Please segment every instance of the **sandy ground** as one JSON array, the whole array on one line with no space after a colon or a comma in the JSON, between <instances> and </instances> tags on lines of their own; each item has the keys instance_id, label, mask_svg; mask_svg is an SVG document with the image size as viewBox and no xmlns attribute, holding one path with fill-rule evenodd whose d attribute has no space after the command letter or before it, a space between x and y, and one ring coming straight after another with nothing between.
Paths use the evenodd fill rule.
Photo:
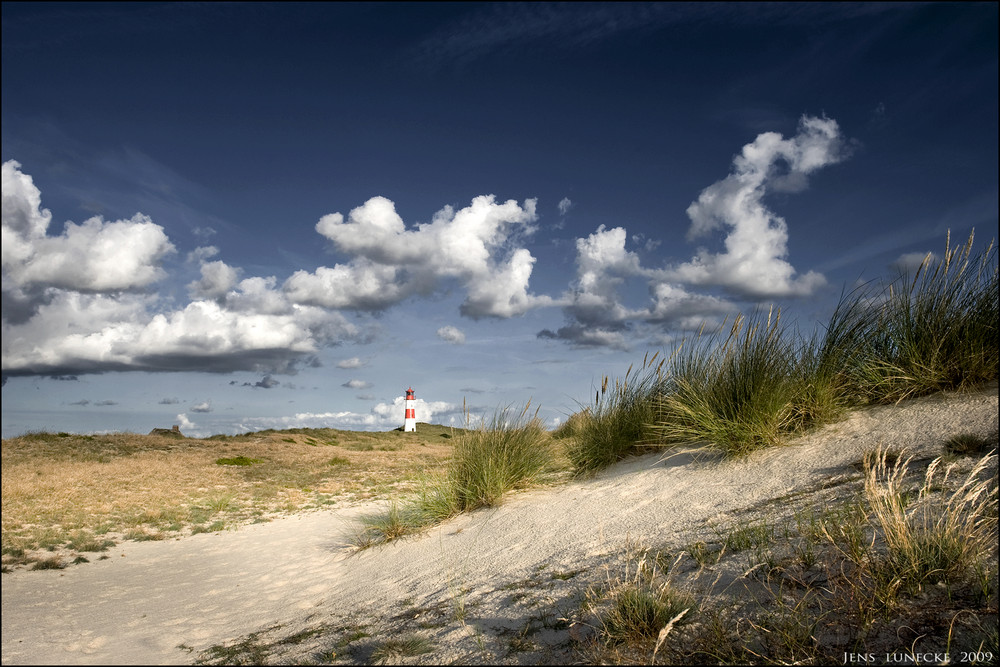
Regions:
<instances>
[{"instance_id":1,"label":"sandy ground","mask_svg":"<svg viewBox=\"0 0 1000 667\"><path fill-rule=\"evenodd\" d=\"M815 501L835 481L859 476L852 464L880 444L936 457L949 437L962 432L996 437L998 414L996 385L984 393L940 396L861 411L785 446L728 463L680 454L664 460L656 454L627 461L589 480L516 494L500 508L464 515L419 536L358 553L348 545L359 515L374 509L363 505L297 515L218 534L201 534L167 542L126 543L107 553L112 557L56 571L15 571L2 577L2 664L182 664L212 657L209 648L240 643L245 660L256 646L267 646L270 662L368 663L387 639L416 635L431 641L435 651L415 659L429 664L573 662L574 642L581 630L561 621L580 608L584 589L618 565L623 551L636 545L680 547L697 539L711 540L714 527L758 511L774 517L790 513L796 503Z\"/></svg>"}]
</instances>

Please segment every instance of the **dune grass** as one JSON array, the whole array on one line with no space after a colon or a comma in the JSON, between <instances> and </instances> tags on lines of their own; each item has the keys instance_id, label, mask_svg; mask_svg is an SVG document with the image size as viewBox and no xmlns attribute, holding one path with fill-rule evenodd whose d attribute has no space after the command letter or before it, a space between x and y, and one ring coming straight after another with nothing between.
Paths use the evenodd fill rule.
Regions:
<instances>
[{"instance_id":1,"label":"dune grass","mask_svg":"<svg viewBox=\"0 0 1000 667\"><path fill-rule=\"evenodd\" d=\"M362 517L362 528L356 539L357 546L366 547L387 542L441 522L457 514L481 508L499 505L508 492L540 483L553 468L555 458L551 438L536 414L529 417L527 404L518 414L509 407L496 410L489 421L484 420L478 427L466 430L455 439L453 455L444 474L425 479L417 494L403 501L393 501L384 512Z\"/></svg>"},{"instance_id":2,"label":"dune grass","mask_svg":"<svg viewBox=\"0 0 1000 667\"><path fill-rule=\"evenodd\" d=\"M628 555L623 565L623 571L613 576L609 573L607 580L602 586L592 586L587 592L587 609L598 618L599 637L606 645L613 646L625 643L639 643L657 638L659 644L674 626L683 623L684 618L698 605L693 595L676 587L671 581L669 575L669 563L664 567L658 558L648 551Z\"/></svg>"},{"instance_id":3,"label":"dune grass","mask_svg":"<svg viewBox=\"0 0 1000 667\"><path fill-rule=\"evenodd\" d=\"M655 400L663 390L663 367L666 360L656 361L660 353L655 353L650 359L647 355L638 369L629 368L624 377L613 381L607 376L603 377L600 389L596 390L594 405L574 414L557 433L557 437L571 438L572 442L567 453L576 474L584 474L604 468L655 443L656 437L650 427L656 416Z\"/></svg>"},{"instance_id":4,"label":"dune grass","mask_svg":"<svg viewBox=\"0 0 1000 667\"><path fill-rule=\"evenodd\" d=\"M386 639L372 652L371 659L372 663L381 665L393 661L397 662L403 658L411 658L433 652L435 644L426 638L415 635L408 635Z\"/></svg>"},{"instance_id":5,"label":"dune grass","mask_svg":"<svg viewBox=\"0 0 1000 667\"><path fill-rule=\"evenodd\" d=\"M536 482L552 461L552 454L547 444L548 439L543 424L537 416L528 417L528 405L519 414L515 414L508 408L495 412L490 421L475 429L467 431L456 443L449 471L449 479L458 511L468 511L480 507L497 505L506 493L518 488L523 488Z\"/></svg>"},{"instance_id":6,"label":"dune grass","mask_svg":"<svg viewBox=\"0 0 1000 667\"><path fill-rule=\"evenodd\" d=\"M656 398L656 421L652 428L666 444L682 442L708 442L730 455L738 455L777 443L785 436L823 421L836 412L836 398L825 383L811 350L796 344L782 328L780 311L755 312L747 318L737 316L726 335L720 330L705 338L696 339L673 356L666 390Z\"/></svg>"},{"instance_id":7,"label":"dune grass","mask_svg":"<svg viewBox=\"0 0 1000 667\"><path fill-rule=\"evenodd\" d=\"M830 320L823 348L824 364L836 370L838 379L847 393L860 403L886 403L943 390L975 387L997 377L998 353L998 295L997 250L993 243L984 251L972 257L973 237L971 233L964 245L951 247L949 236L943 257L936 259L929 254L912 277L904 273L888 285L865 286L842 299Z\"/></svg>"},{"instance_id":8,"label":"dune grass","mask_svg":"<svg viewBox=\"0 0 1000 667\"><path fill-rule=\"evenodd\" d=\"M945 502L940 502L938 491L947 484L952 467L941 470L942 459L935 459L928 467L916 498L912 500L904 482L913 457L903 457L890 464L884 450L878 450L865 469L865 495L880 533L886 544L886 552L875 560L872 576L882 587L879 599L901 587L911 594L919 593L925 586L961 579L983 563L992 546L996 544L996 487L990 488L994 481L982 475L991 457L983 457Z\"/></svg>"},{"instance_id":9,"label":"dune grass","mask_svg":"<svg viewBox=\"0 0 1000 667\"><path fill-rule=\"evenodd\" d=\"M612 383L605 377L593 407L584 409L572 426L573 443L568 454L578 475L597 471L627 456L679 443L708 443L729 455L740 455L778 442L785 436L834 419L843 412L844 401L821 358L819 343L795 341L782 327L780 311L756 311L748 317L738 316L730 325L681 341L670 354L655 365L656 353L633 374L631 367L623 378Z\"/></svg>"},{"instance_id":10,"label":"dune grass","mask_svg":"<svg viewBox=\"0 0 1000 667\"><path fill-rule=\"evenodd\" d=\"M592 640L581 647L586 662L603 664L723 664L843 664L845 653L888 656L903 664L923 664L928 659L913 656L950 654L952 663L993 664L1000 653L996 624L998 586L996 452L980 458L965 455L959 463L945 464L947 454L920 465L904 451L897 458L884 447L864 458L861 479L850 489L842 489L833 503L828 495L819 505L806 505L789 517L770 517L766 523L741 519L717 530L721 548L712 559L699 559L695 550L632 545L621 570L587 591L587 603L576 622L594 628ZM755 555L749 564L740 557L749 550Z\"/></svg>"},{"instance_id":11,"label":"dune grass","mask_svg":"<svg viewBox=\"0 0 1000 667\"><path fill-rule=\"evenodd\" d=\"M949 235L943 257L928 256L913 276L902 274L880 289L870 285L842 297L822 335L806 339L785 329L780 311L755 311L748 317L740 315L727 326L683 340L657 365L644 361L639 370L611 383L606 376L592 406L585 408L566 424L574 441L568 453L577 474L590 473L649 448L699 442L730 456L740 456L781 442L789 436L837 419L847 408L891 402L943 390L966 390L996 379L999 362L997 250L993 244L973 257L971 233L964 245L951 247Z\"/></svg>"}]
</instances>

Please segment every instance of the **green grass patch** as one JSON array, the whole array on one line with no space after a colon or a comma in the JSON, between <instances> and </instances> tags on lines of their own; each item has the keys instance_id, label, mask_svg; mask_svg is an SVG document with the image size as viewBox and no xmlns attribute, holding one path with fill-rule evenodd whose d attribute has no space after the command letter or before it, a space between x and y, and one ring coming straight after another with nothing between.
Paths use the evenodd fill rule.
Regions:
<instances>
[{"instance_id":1,"label":"green grass patch","mask_svg":"<svg viewBox=\"0 0 1000 667\"><path fill-rule=\"evenodd\" d=\"M73 533L69 541L65 546L72 550L82 552L100 552L107 551L110 547L114 546L114 541L107 538L98 538L88 531L78 531Z\"/></svg>"},{"instance_id":2,"label":"green grass patch","mask_svg":"<svg viewBox=\"0 0 1000 667\"><path fill-rule=\"evenodd\" d=\"M598 637L607 645L615 645L624 643L637 644L657 639L662 633L692 620L697 604L693 595L678 589L666 578L665 573L657 564L658 559L649 557L649 553L631 556L626 560L624 572L610 584L610 588L606 590L591 587L587 593L587 606L598 618Z\"/></svg>"},{"instance_id":3,"label":"green grass patch","mask_svg":"<svg viewBox=\"0 0 1000 667\"><path fill-rule=\"evenodd\" d=\"M723 545L726 550L732 552L738 552L766 547L774 541L774 527L768 524L766 518L756 521L740 521L723 536Z\"/></svg>"},{"instance_id":4,"label":"green grass patch","mask_svg":"<svg viewBox=\"0 0 1000 667\"><path fill-rule=\"evenodd\" d=\"M41 570L65 569L66 565L60 557L56 556L52 556L44 559L36 560L29 569L34 571Z\"/></svg>"},{"instance_id":5,"label":"green grass patch","mask_svg":"<svg viewBox=\"0 0 1000 667\"><path fill-rule=\"evenodd\" d=\"M713 565L718 562L722 555L722 547L717 545L710 545L703 541L696 541L686 546L685 550L700 567L704 567L709 565Z\"/></svg>"},{"instance_id":6,"label":"green grass patch","mask_svg":"<svg viewBox=\"0 0 1000 667\"><path fill-rule=\"evenodd\" d=\"M238 641L227 645L214 645L203 651L196 660L194 664L225 665L261 665L266 664L273 648L258 638L263 634L279 629L280 624L263 631L252 633Z\"/></svg>"},{"instance_id":7,"label":"green grass patch","mask_svg":"<svg viewBox=\"0 0 1000 667\"><path fill-rule=\"evenodd\" d=\"M246 457L241 455L236 457L227 457L216 459L215 463L218 465L235 466L251 466L258 463L262 463L264 459Z\"/></svg>"},{"instance_id":8,"label":"green grass patch","mask_svg":"<svg viewBox=\"0 0 1000 667\"><path fill-rule=\"evenodd\" d=\"M673 593L666 587L654 588L631 584L616 593L612 605L603 618L605 637L612 642L616 642L654 638L675 617L693 606L690 600Z\"/></svg>"}]
</instances>

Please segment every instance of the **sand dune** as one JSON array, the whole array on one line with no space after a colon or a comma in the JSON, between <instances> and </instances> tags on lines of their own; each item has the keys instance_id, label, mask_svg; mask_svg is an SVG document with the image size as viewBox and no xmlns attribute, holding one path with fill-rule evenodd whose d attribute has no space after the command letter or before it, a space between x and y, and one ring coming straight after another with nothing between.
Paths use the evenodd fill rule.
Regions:
<instances>
[{"instance_id":1,"label":"sand dune","mask_svg":"<svg viewBox=\"0 0 1000 667\"><path fill-rule=\"evenodd\" d=\"M202 534L166 542L126 543L109 552L110 558L58 571L15 571L2 577L2 664L184 664L205 656L209 647L241 641L245 649L269 644L270 660L294 663L310 661L367 662L380 641L410 633L430 639L435 651L414 660L430 663L524 663L569 661L581 630L561 621L579 607L583 589L616 567L623 551L634 545L678 547L713 535L711 528L748 514L787 515L803 503L822 502L836 492L836 482L858 478L854 462L881 443L926 456L940 455L942 444L956 433L996 434L998 414L996 386L983 393L942 395L862 411L786 445L736 461L719 461L682 452L667 459L654 455L629 460L589 480L513 495L502 507L461 516L422 535L356 553L347 543L360 513L373 511L372 505L358 505L291 516L225 533ZM513 651L512 639L520 636L532 640ZM368 633L346 647L348 638Z\"/></svg>"}]
</instances>

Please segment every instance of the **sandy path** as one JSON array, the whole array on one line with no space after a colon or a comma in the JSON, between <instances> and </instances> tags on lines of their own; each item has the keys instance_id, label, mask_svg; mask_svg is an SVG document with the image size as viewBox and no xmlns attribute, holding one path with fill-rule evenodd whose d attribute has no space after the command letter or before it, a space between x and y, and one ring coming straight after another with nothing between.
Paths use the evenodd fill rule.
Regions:
<instances>
[{"instance_id":1,"label":"sandy path","mask_svg":"<svg viewBox=\"0 0 1000 667\"><path fill-rule=\"evenodd\" d=\"M575 600L584 579L569 576L583 569L592 575L629 543L679 545L711 535L706 522L723 523L742 512L840 476L857 475L850 465L879 443L935 456L947 439L958 433L996 434L998 397L995 388L982 394L939 396L859 412L782 448L762 452L738 462L711 463L680 455L664 461L653 455L626 462L592 480L518 494L500 508L462 516L419 537L352 555L345 542L364 506L298 515L219 534L204 534L168 542L127 543L110 552L112 558L58 571L20 571L3 575L2 664L173 664L193 661L202 650L282 623L273 640L305 628L333 628L362 622L387 632L405 616L432 618L431 610L452 623L430 626L439 649L428 661L518 662L501 649L501 638L547 614L553 617ZM303 661L331 648L332 634L295 648ZM547 654L534 657L558 660L559 637L553 632ZM350 659L364 662L367 654L355 652ZM766 511L782 513L780 501Z\"/></svg>"},{"instance_id":2,"label":"sandy path","mask_svg":"<svg viewBox=\"0 0 1000 667\"><path fill-rule=\"evenodd\" d=\"M126 542L108 552L111 557L64 570L20 571L4 575L2 596L3 664L178 664L192 661L188 651L177 648L182 645L200 648L227 640L267 620L300 614L330 601L330 595L343 568L336 567L336 560L345 556L346 543L337 536L345 534L359 508L309 513L222 533L202 534L167 542Z\"/></svg>"}]
</instances>

